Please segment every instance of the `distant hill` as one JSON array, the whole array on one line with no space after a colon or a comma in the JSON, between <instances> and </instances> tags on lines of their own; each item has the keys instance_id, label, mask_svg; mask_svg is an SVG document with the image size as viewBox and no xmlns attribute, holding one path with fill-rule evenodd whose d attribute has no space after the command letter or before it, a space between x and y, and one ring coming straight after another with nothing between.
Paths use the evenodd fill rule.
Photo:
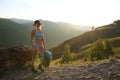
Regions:
<instances>
[{"instance_id":1,"label":"distant hill","mask_svg":"<svg viewBox=\"0 0 120 80\"><path fill-rule=\"evenodd\" d=\"M96 28L94 31L89 31L83 34L73 38L65 41L61 44L59 46L55 47L52 49L51 50L55 55L54 56L55 58L60 57L63 52L64 48L65 45L68 44L70 45L71 52L75 52L75 53L80 51L80 48L88 44L90 44L94 42L100 38L106 39L119 37L120 35L120 20L118 20L110 24Z\"/></svg>"},{"instance_id":2,"label":"distant hill","mask_svg":"<svg viewBox=\"0 0 120 80\"><path fill-rule=\"evenodd\" d=\"M0 41L0 47L9 47L21 44L25 44L29 46L30 46L30 36L31 30L35 27L31 26L33 25L33 21L28 20L16 19L12 18L14 19L10 19L0 18L0 38L1 36ZM42 29L44 30L46 42L48 48L51 48L56 46L66 40L81 34L85 32L85 30L78 30L73 27L76 25L69 24L67 23L65 24L54 22L41 20L42 25ZM82 27L81 25L80 27Z\"/></svg>"},{"instance_id":3,"label":"distant hill","mask_svg":"<svg viewBox=\"0 0 120 80\"><path fill-rule=\"evenodd\" d=\"M11 19L0 19L0 47L9 47L21 44L29 44L30 40L29 42L30 38L29 34L30 36L30 31L31 29L27 27L29 26L24 26L23 24L19 24L15 22L10 20Z\"/></svg>"},{"instance_id":4,"label":"distant hill","mask_svg":"<svg viewBox=\"0 0 120 80\"><path fill-rule=\"evenodd\" d=\"M19 19L15 18L11 18L9 19L17 23L22 24L33 22L32 20Z\"/></svg>"}]
</instances>

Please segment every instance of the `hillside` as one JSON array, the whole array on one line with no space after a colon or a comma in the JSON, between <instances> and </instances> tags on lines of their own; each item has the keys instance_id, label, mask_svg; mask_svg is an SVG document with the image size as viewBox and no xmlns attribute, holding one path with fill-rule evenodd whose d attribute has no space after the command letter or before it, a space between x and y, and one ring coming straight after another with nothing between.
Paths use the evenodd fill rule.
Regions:
<instances>
[{"instance_id":1,"label":"hillside","mask_svg":"<svg viewBox=\"0 0 120 80\"><path fill-rule=\"evenodd\" d=\"M30 28L28 28L28 27L21 24L19 24L15 22L8 19L0 19L0 38L1 36L0 41L0 47L9 47L21 44L29 44L29 40L27 39L31 38L29 36L30 32Z\"/></svg>"},{"instance_id":2,"label":"hillside","mask_svg":"<svg viewBox=\"0 0 120 80\"><path fill-rule=\"evenodd\" d=\"M99 27L100 28L97 28L93 31L89 31L83 34L73 38L65 41L61 44L59 46L55 47L52 49L50 50L55 54L54 57L55 58L61 57L62 52L63 54L64 46L67 44L71 45L70 46L71 52L75 52L76 53L80 51L80 48L88 44L90 44L94 42L100 38L106 39L118 37L120 36L120 21L119 20L115 22L114 23Z\"/></svg>"},{"instance_id":3,"label":"hillside","mask_svg":"<svg viewBox=\"0 0 120 80\"><path fill-rule=\"evenodd\" d=\"M29 20L15 19L14 18L10 19L0 18L0 37L1 35L0 42L0 47L11 47L17 45L24 44L30 46L30 36L31 30L35 27L31 26L33 25L33 22ZM82 30L78 30L73 27L76 25L69 24L67 23L65 24L54 22L41 20L43 31L44 29L45 36L47 47L47 48L51 48L56 46L66 40L81 34L84 32L85 32L85 31L81 29Z\"/></svg>"},{"instance_id":4,"label":"hillside","mask_svg":"<svg viewBox=\"0 0 120 80\"><path fill-rule=\"evenodd\" d=\"M37 73L33 73L30 68L30 66L28 62L31 61L31 49L28 47L24 45L18 45L20 46L16 46L9 48L0 48L0 80L62 80L81 80L120 80L120 60L118 59L111 59L99 61L93 62L81 62L76 65L74 64L63 66L56 66L52 65L50 66L48 71L46 71L42 72L42 73L38 71Z\"/></svg>"}]
</instances>

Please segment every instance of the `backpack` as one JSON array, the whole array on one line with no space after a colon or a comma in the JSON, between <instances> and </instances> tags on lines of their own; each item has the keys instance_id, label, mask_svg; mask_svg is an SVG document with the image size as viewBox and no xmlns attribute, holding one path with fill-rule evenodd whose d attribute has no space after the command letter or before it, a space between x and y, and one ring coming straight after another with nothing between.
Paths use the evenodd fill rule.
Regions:
<instances>
[{"instance_id":1,"label":"backpack","mask_svg":"<svg viewBox=\"0 0 120 80\"><path fill-rule=\"evenodd\" d=\"M52 53L50 51L46 50L47 51L42 52L42 64L44 67L48 67L49 66L52 59Z\"/></svg>"}]
</instances>

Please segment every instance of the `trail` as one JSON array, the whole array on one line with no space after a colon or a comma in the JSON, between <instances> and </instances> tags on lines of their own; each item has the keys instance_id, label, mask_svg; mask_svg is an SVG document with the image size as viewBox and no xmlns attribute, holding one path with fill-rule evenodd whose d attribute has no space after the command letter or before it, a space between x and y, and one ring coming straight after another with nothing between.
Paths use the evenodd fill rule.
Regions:
<instances>
[{"instance_id":1,"label":"trail","mask_svg":"<svg viewBox=\"0 0 120 80\"><path fill-rule=\"evenodd\" d=\"M27 68L23 70L18 70L7 72L6 73L0 80L120 80L120 62L118 61L108 61L110 62L99 64L100 65L96 64L92 64L85 66L73 66L57 67L50 67L50 70L48 71L44 71L46 72L40 73L41 72L35 73L31 72L30 68Z\"/></svg>"}]
</instances>

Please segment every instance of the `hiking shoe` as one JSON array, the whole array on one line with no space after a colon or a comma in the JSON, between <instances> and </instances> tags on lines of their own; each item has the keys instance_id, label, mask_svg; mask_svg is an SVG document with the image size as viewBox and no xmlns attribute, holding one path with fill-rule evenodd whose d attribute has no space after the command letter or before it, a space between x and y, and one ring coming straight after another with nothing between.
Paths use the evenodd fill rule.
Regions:
<instances>
[{"instance_id":1,"label":"hiking shoe","mask_svg":"<svg viewBox=\"0 0 120 80\"><path fill-rule=\"evenodd\" d=\"M43 64L39 64L38 69L42 70L40 71L42 72L46 71L45 70L42 65Z\"/></svg>"}]
</instances>

